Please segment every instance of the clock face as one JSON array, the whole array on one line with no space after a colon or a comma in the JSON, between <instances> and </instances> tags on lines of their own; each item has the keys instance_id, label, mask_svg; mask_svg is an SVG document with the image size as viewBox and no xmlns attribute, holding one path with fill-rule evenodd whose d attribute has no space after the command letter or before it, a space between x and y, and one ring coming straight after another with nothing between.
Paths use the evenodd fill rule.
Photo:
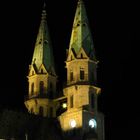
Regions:
<instances>
[{"instance_id":1,"label":"clock face","mask_svg":"<svg viewBox=\"0 0 140 140\"><path fill-rule=\"evenodd\" d=\"M95 119L90 119L89 122L89 126L92 128L96 128L97 127L97 123Z\"/></svg>"},{"instance_id":2,"label":"clock face","mask_svg":"<svg viewBox=\"0 0 140 140\"><path fill-rule=\"evenodd\" d=\"M73 118L71 121L70 119L70 126L73 128L77 127L76 126L76 122Z\"/></svg>"}]
</instances>

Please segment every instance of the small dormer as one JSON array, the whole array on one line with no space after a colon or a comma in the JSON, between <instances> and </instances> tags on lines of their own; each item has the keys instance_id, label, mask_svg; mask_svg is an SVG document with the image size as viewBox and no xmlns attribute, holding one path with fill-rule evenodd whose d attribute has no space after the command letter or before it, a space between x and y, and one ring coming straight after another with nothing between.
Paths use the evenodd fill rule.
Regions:
<instances>
[{"instance_id":1,"label":"small dormer","mask_svg":"<svg viewBox=\"0 0 140 140\"><path fill-rule=\"evenodd\" d=\"M38 71L39 74L47 74L47 70L46 70L44 65L42 63Z\"/></svg>"},{"instance_id":2,"label":"small dormer","mask_svg":"<svg viewBox=\"0 0 140 140\"><path fill-rule=\"evenodd\" d=\"M80 59L88 59L89 58L83 48L81 46L79 53L78 51L77 58Z\"/></svg>"},{"instance_id":3,"label":"small dormer","mask_svg":"<svg viewBox=\"0 0 140 140\"><path fill-rule=\"evenodd\" d=\"M28 76L32 76L36 74L36 71L33 65L31 65L29 69L29 73Z\"/></svg>"},{"instance_id":4,"label":"small dormer","mask_svg":"<svg viewBox=\"0 0 140 140\"><path fill-rule=\"evenodd\" d=\"M76 59L76 58L72 49L68 52L68 53L67 61L71 61L75 59Z\"/></svg>"}]
</instances>

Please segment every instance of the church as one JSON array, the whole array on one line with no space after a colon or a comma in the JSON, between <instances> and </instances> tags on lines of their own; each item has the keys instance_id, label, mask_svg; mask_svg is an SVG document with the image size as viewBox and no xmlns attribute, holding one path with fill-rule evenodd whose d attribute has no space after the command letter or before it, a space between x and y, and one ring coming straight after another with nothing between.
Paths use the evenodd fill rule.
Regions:
<instances>
[{"instance_id":1,"label":"church","mask_svg":"<svg viewBox=\"0 0 140 140\"><path fill-rule=\"evenodd\" d=\"M97 82L97 73L98 61L95 55L95 50L91 33L88 20L85 6L83 0L78 0L77 7L73 23L72 31L70 41L67 52L67 57L65 61L65 67L67 71L66 75L67 81L63 87L62 91L64 95L59 95L57 87L57 84L59 84L58 77L55 68L54 57L53 52L53 48L49 34L49 29L47 25L46 12L46 6L43 7L41 20L35 44L31 65L30 63L29 67L29 72L27 77L29 86L28 91L28 95L24 103L29 113L45 117L58 119L62 130L68 136L74 133L78 133L82 137L86 135L86 140L104 140L104 114L98 111L98 97L101 93L101 88L98 87Z\"/></svg>"}]
</instances>

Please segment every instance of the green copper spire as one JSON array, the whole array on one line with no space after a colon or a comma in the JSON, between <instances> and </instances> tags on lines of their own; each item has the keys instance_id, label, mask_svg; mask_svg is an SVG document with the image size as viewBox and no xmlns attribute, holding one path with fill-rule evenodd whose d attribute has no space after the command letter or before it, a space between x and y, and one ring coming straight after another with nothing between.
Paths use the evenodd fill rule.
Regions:
<instances>
[{"instance_id":1,"label":"green copper spire","mask_svg":"<svg viewBox=\"0 0 140 140\"><path fill-rule=\"evenodd\" d=\"M69 52L72 48L76 54L76 56L82 47L86 53L89 58L90 56L90 58L95 60L95 54L93 42L89 26L88 21L88 20L84 4L82 0L79 0L78 3L75 16L73 26L71 37L69 49Z\"/></svg>"},{"instance_id":2,"label":"green copper spire","mask_svg":"<svg viewBox=\"0 0 140 140\"><path fill-rule=\"evenodd\" d=\"M54 70L54 63L53 52L51 42L50 40L48 28L46 19L46 15L45 4L44 4L42 12L42 16L40 25L36 41L35 46L34 52L32 60L32 65L34 64L37 70L39 70L40 66L43 64L48 72Z\"/></svg>"}]
</instances>

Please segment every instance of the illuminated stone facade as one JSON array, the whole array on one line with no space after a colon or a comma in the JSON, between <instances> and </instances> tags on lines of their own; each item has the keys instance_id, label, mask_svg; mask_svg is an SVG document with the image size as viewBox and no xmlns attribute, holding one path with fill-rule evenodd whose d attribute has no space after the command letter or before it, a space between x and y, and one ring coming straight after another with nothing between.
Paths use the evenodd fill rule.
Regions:
<instances>
[{"instance_id":1,"label":"illuminated stone facade","mask_svg":"<svg viewBox=\"0 0 140 140\"><path fill-rule=\"evenodd\" d=\"M40 26L36 42L33 56L31 65L29 67L28 81L29 85L29 90L28 95L26 98L25 104L29 112L34 114L39 115L46 117L55 117L56 115L55 107L56 105L54 101L53 100L56 96L56 89L57 77L55 72L54 63L53 52L49 35L48 26L47 28L46 14L45 7L42 12L42 17Z\"/></svg>"},{"instance_id":2,"label":"illuminated stone facade","mask_svg":"<svg viewBox=\"0 0 140 140\"><path fill-rule=\"evenodd\" d=\"M93 129L95 134L97 134L96 136L91 138L102 140L104 139L104 119L103 114L102 114L98 112L97 101L98 96L101 92L101 89L96 85L97 79L97 73L96 71L98 62L96 59L94 46L89 26L85 8L83 3L82 0L79 0L74 20L70 43L66 62L67 76L67 84L65 88L63 90L64 96L67 97L67 111L66 111L59 116L59 118L63 131L70 131L74 129L80 129L83 135L89 132Z\"/></svg>"},{"instance_id":3,"label":"illuminated stone facade","mask_svg":"<svg viewBox=\"0 0 140 140\"><path fill-rule=\"evenodd\" d=\"M44 9L42 13L42 18L35 46L32 62L29 69L28 81L29 83L29 91L28 96L26 99L25 104L29 112L37 115L41 115L45 117L51 117L58 118L61 128L65 132L67 132L76 130L80 130L80 135L84 136L90 132L92 132L96 135L85 139L90 140L104 140L104 115L98 111L97 100L101 90L96 84L97 80L97 66L98 62L95 55L95 51L91 33L90 30L84 4L82 0L79 0L78 3L73 25L70 43L67 55L66 65L67 73L67 82L63 90L63 96L58 98L57 94L58 95L56 87L57 81L57 77L55 71L54 63L53 58L53 53L46 21L46 12ZM62 111L58 111L61 107L66 109Z\"/></svg>"}]
</instances>

